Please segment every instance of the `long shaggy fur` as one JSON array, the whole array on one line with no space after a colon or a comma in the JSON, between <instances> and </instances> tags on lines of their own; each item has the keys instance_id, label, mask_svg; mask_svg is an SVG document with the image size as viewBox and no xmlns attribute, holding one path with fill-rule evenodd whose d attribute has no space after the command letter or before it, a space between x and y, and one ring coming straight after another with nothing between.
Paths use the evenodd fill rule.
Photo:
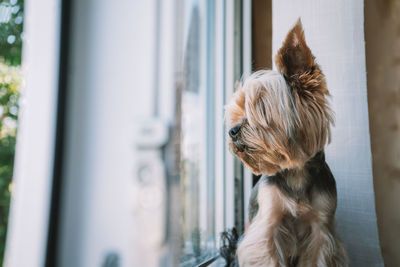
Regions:
<instances>
[{"instance_id":1,"label":"long shaggy fur","mask_svg":"<svg viewBox=\"0 0 400 267\"><path fill-rule=\"evenodd\" d=\"M325 161L323 150L326 143L330 141L330 127L333 123L333 115L328 102L329 93L324 76L305 41L304 34L300 21L290 30L282 46L275 58L278 71L266 70L256 72L239 85L231 101L226 107L226 121L228 128L232 128L230 146L233 153L255 174L264 174L259 183L253 190L249 210L250 223L237 249L238 263L242 266L347 266L347 257L344 249L334 230L334 216L337 198L335 181Z\"/></svg>"},{"instance_id":2,"label":"long shaggy fur","mask_svg":"<svg viewBox=\"0 0 400 267\"><path fill-rule=\"evenodd\" d=\"M241 158L243 162L253 173L258 174L265 173L272 174L279 170L279 166L284 164L293 165L295 160L291 152L291 146L295 144L290 140L282 137L295 135L296 124L298 123L298 115L291 98L289 88L283 76L279 72L268 70L262 70L253 74L247 79L243 85L239 85L231 103L226 106L226 112L229 125L233 126L239 122L241 126L241 139L231 145L232 150ZM239 151L240 147L244 148L244 151Z\"/></svg>"}]
</instances>

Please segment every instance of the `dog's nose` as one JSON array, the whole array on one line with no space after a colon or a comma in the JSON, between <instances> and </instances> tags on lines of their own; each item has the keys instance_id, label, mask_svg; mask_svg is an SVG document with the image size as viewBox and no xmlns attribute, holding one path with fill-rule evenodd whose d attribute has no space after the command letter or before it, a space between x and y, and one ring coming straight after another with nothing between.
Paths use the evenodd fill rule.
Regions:
<instances>
[{"instance_id":1,"label":"dog's nose","mask_svg":"<svg viewBox=\"0 0 400 267\"><path fill-rule=\"evenodd\" d=\"M229 134L232 139L237 138L238 135L240 130L240 126L235 126L233 127L229 130Z\"/></svg>"}]
</instances>

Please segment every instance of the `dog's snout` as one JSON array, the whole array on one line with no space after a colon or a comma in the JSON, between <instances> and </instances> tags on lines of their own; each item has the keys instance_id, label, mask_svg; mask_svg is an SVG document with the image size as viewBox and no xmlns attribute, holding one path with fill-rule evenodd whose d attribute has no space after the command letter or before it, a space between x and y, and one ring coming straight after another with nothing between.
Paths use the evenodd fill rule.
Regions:
<instances>
[{"instance_id":1,"label":"dog's snout","mask_svg":"<svg viewBox=\"0 0 400 267\"><path fill-rule=\"evenodd\" d=\"M229 134L232 139L238 138L237 137L238 135L240 130L240 126L236 126L232 127L229 131Z\"/></svg>"}]
</instances>

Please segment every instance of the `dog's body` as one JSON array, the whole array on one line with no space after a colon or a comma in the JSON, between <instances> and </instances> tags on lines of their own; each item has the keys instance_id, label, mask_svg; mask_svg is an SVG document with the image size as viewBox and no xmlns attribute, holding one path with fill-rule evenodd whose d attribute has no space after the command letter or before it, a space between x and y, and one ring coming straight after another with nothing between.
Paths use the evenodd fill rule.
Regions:
<instances>
[{"instance_id":1,"label":"dog's body","mask_svg":"<svg viewBox=\"0 0 400 267\"><path fill-rule=\"evenodd\" d=\"M292 173L289 169L271 176L263 175L252 191L249 208L249 216L250 224L240 245L238 251L239 261L245 266L346 266L346 260L345 253L342 246L335 236L334 225L334 214L336 207L336 186L335 181L325 160L323 150L314 156L306 165L304 172L298 173ZM293 186L293 179L304 179L304 184L300 186Z\"/></svg>"},{"instance_id":2,"label":"dog's body","mask_svg":"<svg viewBox=\"0 0 400 267\"><path fill-rule=\"evenodd\" d=\"M246 230L237 250L239 266L297 266L304 267L347 266L347 258L344 248L336 236L334 226L334 217L337 201L335 180L326 163L323 150L326 143L330 138L330 126L333 122L333 117L326 98L329 94L323 74L305 42L300 20L289 33L282 47L276 56L276 64L279 71L259 71L250 76L238 89L226 110L227 123L230 128L231 141L230 146L232 150L253 173L264 175L253 190L249 210L250 223Z\"/></svg>"}]
</instances>

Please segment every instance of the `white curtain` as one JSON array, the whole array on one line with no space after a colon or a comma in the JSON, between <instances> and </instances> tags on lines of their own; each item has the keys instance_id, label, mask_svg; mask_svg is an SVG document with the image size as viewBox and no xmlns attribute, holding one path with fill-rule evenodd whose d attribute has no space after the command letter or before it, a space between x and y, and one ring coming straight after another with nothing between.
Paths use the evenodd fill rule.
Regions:
<instances>
[{"instance_id":1,"label":"white curtain","mask_svg":"<svg viewBox=\"0 0 400 267\"><path fill-rule=\"evenodd\" d=\"M306 40L326 76L328 87L332 95L331 103L336 115L336 125L333 129L332 143L326 149L327 160L337 181L338 195L338 206L336 217L338 233L344 242L350 258L350 266L368 267L375 266L383 266L379 243L376 219L371 160L366 81L363 0L333 0L329 1L315 0L273 0L273 51L274 55L281 45L286 34L300 16L305 32Z\"/></svg>"}]
</instances>

